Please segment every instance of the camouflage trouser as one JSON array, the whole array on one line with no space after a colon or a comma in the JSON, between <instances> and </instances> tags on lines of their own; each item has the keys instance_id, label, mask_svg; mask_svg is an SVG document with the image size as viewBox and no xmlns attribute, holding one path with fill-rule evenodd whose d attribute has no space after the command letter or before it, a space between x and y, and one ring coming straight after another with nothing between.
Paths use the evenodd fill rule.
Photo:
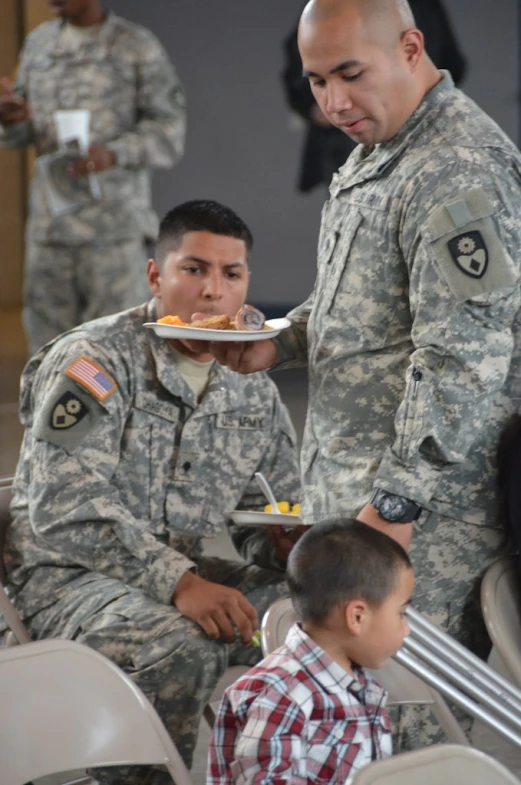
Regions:
<instances>
[{"instance_id":1,"label":"camouflage trouser","mask_svg":"<svg viewBox=\"0 0 521 785\"><path fill-rule=\"evenodd\" d=\"M260 648L242 645L240 641L230 645L208 639L200 627L183 616L174 608L157 603L137 590L130 590L84 619L74 634L71 629L66 610L68 597L42 611L26 622L34 638L70 637L102 653L128 673L152 702L176 744L186 764L190 768L200 719L220 677L228 666L240 664L251 666L261 658ZM257 609L260 619L271 603L288 594L282 572L215 558L205 558L199 562L199 574L207 579L239 589ZM172 782L167 774L151 767L133 767L126 769L104 769L93 772L101 782L113 785L161 785ZM90 584L82 589L88 594Z\"/></svg>"},{"instance_id":2,"label":"camouflage trouser","mask_svg":"<svg viewBox=\"0 0 521 785\"><path fill-rule=\"evenodd\" d=\"M481 658L486 659L490 648L490 643L482 617L480 603L480 586L483 575L489 565L505 552L505 533L500 529L474 525L450 519L431 513L424 513L414 528L413 540L409 551L415 572L416 583L411 605ZM412 749L447 740L428 707L418 706L390 710L395 733L393 741L395 751ZM458 710L457 718L465 731L470 731L471 720Z\"/></svg>"},{"instance_id":3,"label":"camouflage trouser","mask_svg":"<svg viewBox=\"0 0 521 785\"><path fill-rule=\"evenodd\" d=\"M44 245L29 240L27 247L24 287L24 324L31 355L52 338L86 321L138 305L151 298L146 278L147 247L142 238L117 244L82 246Z\"/></svg>"}]
</instances>

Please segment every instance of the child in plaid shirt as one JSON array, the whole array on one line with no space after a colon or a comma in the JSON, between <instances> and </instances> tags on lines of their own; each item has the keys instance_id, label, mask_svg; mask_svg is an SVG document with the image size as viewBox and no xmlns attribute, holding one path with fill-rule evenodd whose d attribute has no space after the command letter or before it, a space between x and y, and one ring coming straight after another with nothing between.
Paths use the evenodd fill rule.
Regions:
<instances>
[{"instance_id":1,"label":"child in plaid shirt","mask_svg":"<svg viewBox=\"0 0 521 785\"><path fill-rule=\"evenodd\" d=\"M312 526L293 548L288 561L287 579L298 622L291 629L284 644L228 688L222 701L210 744L207 785L280 785L306 785L328 783L346 783L350 775L369 762L391 755L391 728L385 705L386 693L363 668L379 668L397 651L409 630L405 614L415 582L410 561L404 549L390 537L358 521L334 521Z\"/></svg>"}]
</instances>

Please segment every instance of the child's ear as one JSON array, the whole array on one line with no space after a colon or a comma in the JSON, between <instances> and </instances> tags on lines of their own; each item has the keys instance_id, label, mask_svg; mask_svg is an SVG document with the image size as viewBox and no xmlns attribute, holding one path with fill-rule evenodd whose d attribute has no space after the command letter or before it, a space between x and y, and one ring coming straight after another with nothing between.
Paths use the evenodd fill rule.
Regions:
<instances>
[{"instance_id":1,"label":"child's ear","mask_svg":"<svg viewBox=\"0 0 521 785\"><path fill-rule=\"evenodd\" d=\"M347 603L345 607L345 620L348 631L353 635L357 636L361 633L363 626L368 614L368 605L363 599L354 599Z\"/></svg>"}]
</instances>

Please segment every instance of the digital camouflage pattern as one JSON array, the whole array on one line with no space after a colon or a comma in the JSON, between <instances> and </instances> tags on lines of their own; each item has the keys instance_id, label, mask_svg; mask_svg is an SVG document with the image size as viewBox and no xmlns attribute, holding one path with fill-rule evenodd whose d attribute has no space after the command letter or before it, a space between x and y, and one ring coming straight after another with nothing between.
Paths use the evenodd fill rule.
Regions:
<instances>
[{"instance_id":1,"label":"digital camouflage pattern","mask_svg":"<svg viewBox=\"0 0 521 785\"><path fill-rule=\"evenodd\" d=\"M10 592L34 637L69 637L92 646L126 669L155 704L189 765L201 713L227 664L253 664L260 656L259 648L210 641L198 626L180 615L170 602L177 582L186 571L195 569L202 577L240 589L262 614L273 600L286 593L282 566L275 557L264 529L229 527L247 564L202 556L202 537L215 537L228 522L227 512L236 509L262 509L265 501L253 476L256 471L264 472L278 497L298 500L299 488L294 430L274 384L264 373L244 378L215 363L201 403L178 373L168 342L141 326L146 321L156 320L153 303L79 327L43 348L28 364L22 377L20 418L26 429L15 481L6 559Z\"/></svg>"},{"instance_id":2,"label":"digital camouflage pattern","mask_svg":"<svg viewBox=\"0 0 521 785\"><path fill-rule=\"evenodd\" d=\"M302 451L303 519L310 523L341 514L355 516L369 500L373 488L380 487L416 501L424 510L414 529L411 554L418 580L412 604L483 656L488 648L479 610L479 582L485 568L500 554L504 536L498 520L495 457L501 429L511 413L518 408L520 391L520 342L521 154L496 124L455 87L446 71L442 80L427 96L395 137L373 149L357 148L334 178L323 213L315 288L309 299L289 315L294 325L278 337L279 367L309 363L310 401Z\"/></svg>"},{"instance_id":3,"label":"digital camouflage pattern","mask_svg":"<svg viewBox=\"0 0 521 785\"><path fill-rule=\"evenodd\" d=\"M32 350L36 351L45 342L40 339L38 313L32 318L33 309L48 314L50 323L61 306L62 298L43 273L56 245L61 254L70 247L99 247L104 255L107 244L114 246L114 253L104 260L112 275L112 300L102 288L94 295L106 304L104 315L137 304L146 298L144 271L147 257L140 248L146 239L155 240L159 221L151 206L150 168L168 168L177 162L183 153L185 130L185 100L181 84L160 42L146 29L110 13L97 33L71 49L62 41L62 20L46 22L30 34L24 44L14 90L29 101L32 113L31 121L0 129L0 144L18 147L34 143L37 156L55 152L59 149L53 112L59 109L87 109L91 111L90 142L108 147L116 153L118 165L96 174L103 197L73 212L52 217L42 177L37 167L32 181L28 215L27 238L31 277L26 284L30 298L27 303L26 324ZM82 271L72 256L66 265L60 291L68 291L71 303L79 302L74 321L68 321L65 329L69 329L89 317L81 308L82 291L69 283L69 270ZM139 242L139 250L130 258L121 259L116 244ZM62 322L69 314L65 308L63 316ZM84 178L78 177L79 189Z\"/></svg>"},{"instance_id":4,"label":"digital camouflage pattern","mask_svg":"<svg viewBox=\"0 0 521 785\"><path fill-rule=\"evenodd\" d=\"M438 514L479 525L496 525L495 452L501 427L515 407L521 388L519 376L519 249L521 245L521 154L497 126L452 84L447 73L394 138L370 152L358 147L331 183L331 198L325 205L319 246L317 279L312 297L289 315L294 327L278 336L279 365L309 362L310 404L302 452L303 517L312 523L339 512L355 516L368 500L373 486L406 496ZM464 268L468 258L477 265L477 274ZM462 250L452 251L455 238Z\"/></svg>"},{"instance_id":5,"label":"digital camouflage pattern","mask_svg":"<svg viewBox=\"0 0 521 785\"><path fill-rule=\"evenodd\" d=\"M29 243L27 247L24 281L24 322L29 344L29 356L35 354L41 346L78 324L112 313L132 307L149 298L150 292L146 275L146 263L151 254L151 248L140 238L103 245L64 246Z\"/></svg>"}]
</instances>

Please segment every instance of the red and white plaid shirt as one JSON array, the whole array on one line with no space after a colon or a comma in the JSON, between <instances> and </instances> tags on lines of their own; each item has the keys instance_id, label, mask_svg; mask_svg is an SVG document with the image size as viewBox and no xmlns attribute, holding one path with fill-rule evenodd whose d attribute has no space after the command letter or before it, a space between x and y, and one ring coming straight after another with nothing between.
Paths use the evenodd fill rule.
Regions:
<instances>
[{"instance_id":1,"label":"red and white plaid shirt","mask_svg":"<svg viewBox=\"0 0 521 785\"><path fill-rule=\"evenodd\" d=\"M386 693L362 668L355 668L355 679L326 654L296 623L291 629L284 644L226 690L212 734L208 762L207 785L224 785L230 783L241 785L309 785L313 783L344 783L361 767L374 760L389 756L392 752L390 720L385 705Z\"/></svg>"}]
</instances>

